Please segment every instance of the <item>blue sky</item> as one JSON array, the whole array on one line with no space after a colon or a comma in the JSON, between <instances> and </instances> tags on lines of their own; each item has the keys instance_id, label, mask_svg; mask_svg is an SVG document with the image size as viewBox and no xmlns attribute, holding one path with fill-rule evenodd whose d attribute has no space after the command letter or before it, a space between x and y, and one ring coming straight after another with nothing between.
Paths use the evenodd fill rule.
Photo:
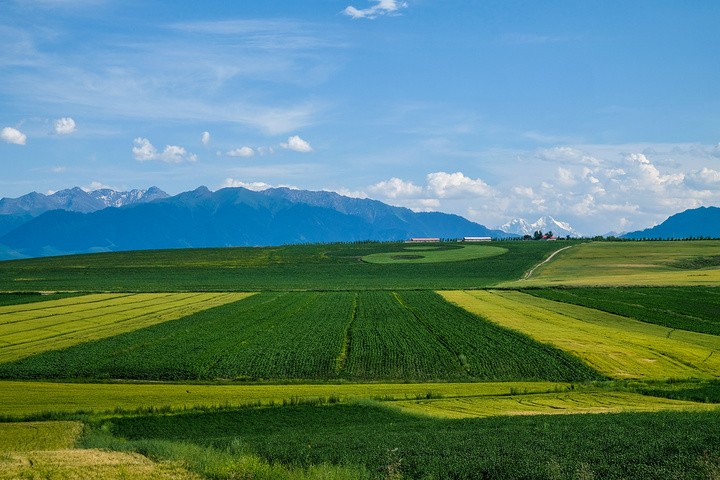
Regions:
<instances>
[{"instance_id":1,"label":"blue sky","mask_svg":"<svg viewBox=\"0 0 720 480\"><path fill-rule=\"evenodd\" d=\"M720 1L607 1L313 0L169 2L130 0L0 0L0 197L16 197L32 191L47 193L70 187L129 189L157 186L173 195L203 185L213 190L231 185L259 189L275 186L334 191L420 210L449 211L494 228L517 216L530 221L549 214L587 235L645 228L687 208L720 204Z\"/></svg>"}]
</instances>

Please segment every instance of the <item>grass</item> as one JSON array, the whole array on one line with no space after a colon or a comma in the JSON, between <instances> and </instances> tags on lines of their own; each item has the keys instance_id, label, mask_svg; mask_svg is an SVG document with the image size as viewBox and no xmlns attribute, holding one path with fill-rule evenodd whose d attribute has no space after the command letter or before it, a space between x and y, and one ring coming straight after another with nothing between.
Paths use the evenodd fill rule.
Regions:
<instances>
[{"instance_id":1,"label":"grass","mask_svg":"<svg viewBox=\"0 0 720 480\"><path fill-rule=\"evenodd\" d=\"M0 414L8 416L10 420L30 416L35 416L52 411L72 413L78 411L111 412L116 410L129 412L146 409L175 410L198 408L261 405L279 405L306 400L318 399L326 402L333 398L342 401L362 399L400 400L433 397L450 398L476 396L508 395L512 392L549 392L568 389L569 384L550 382L431 383L307 384L239 384L232 385L198 384L70 383L0 381Z\"/></svg>"},{"instance_id":2,"label":"grass","mask_svg":"<svg viewBox=\"0 0 720 480\"><path fill-rule=\"evenodd\" d=\"M126 447L142 451L154 442L172 442L178 445L195 445L211 451L241 456L255 454L270 464L280 464L288 468L303 468L323 464L361 467L367 470L373 478L387 478L390 472L408 478L512 478L535 479L558 478L587 478L632 479L707 478L720 464L720 415L717 411L633 413L594 415L558 415L500 416L484 418L444 419L422 415L410 415L401 410L371 403L355 403L319 407L303 406L233 411L109 418L106 429L115 436L126 439Z\"/></svg>"},{"instance_id":3,"label":"grass","mask_svg":"<svg viewBox=\"0 0 720 480\"><path fill-rule=\"evenodd\" d=\"M518 292L493 291L459 292L441 292L445 298L472 312L499 324L527 334L538 341L552 345L578 357L595 369L611 378L635 378L656 379L679 378L716 378L720 376L720 337L684 331L677 331L578 306L549 301Z\"/></svg>"},{"instance_id":4,"label":"grass","mask_svg":"<svg viewBox=\"0 0 720 480\"><path fill-rule=\"evenodd\" d=\"M274 292L257 294L238 302L225 304L168 322L55 351L48 351L0 365L0 377L8 379L88 379L185 380L244 379L385 381L530 380L566 381L598 380L604 378L575 358L517 332L483 320L447 302L440 295L425 291L360 291L354 292ZM143 294L123 296L123 301Z\"/></svg>"},{"instance_id":5,"label":"grass","mask_svg":"<svg viewBox=\"0 0 720 480\"><path fill-rule=\"evenodd\" d=\"M367 255L361 258L364 262L380 264L405 263L438 263L464 261L501 255L507 252L507 248L491 246L466 245L450 248L440 248L436 246L420 247L406 247L394 252L386 252Z\"/></svg>"},{"instance_id":6,"label":"grass","mask_svg":"<svg viewBox=\"0 0 720 480\"><path fill-rule=\"evenodd\" d=\"M562 393L551 393L482 397L467 397L401 401L393 403L407 411L447 418L472 418L505 415L538 415L583 414L634 412L651 412L668 410L679 411L720 410L720 405L672 399L650 397L636 393L628 392L563 391Z\"/></svg>"},{"instance_id":7,"label":"grass","mask_svg":"<svg viewBox=\"0 0 720 480\"><path fill-rule=\"evenodd\" d=\"M100 294L0 307L0 363L13 361L51 350L58 350L82 343L109 337L182 317L206 309L245 298L249 294L212 294L208 293L192 294L138 294L132 295Z\"/></svg>"},{"instance_id":8,"label":"grass","mask_svg":"<svg viewBox=\"0 0 720 480\"><path fill-rule=\"evenodd\" d=\"M168 462L153 462L140 454L128 452L113 452L96 449L80 449L74 450L39 451L27 452L13 452L0 457L0 480L33 479L85 480L90 478L108 480L199 480L207 477L191 472L179 465Z\"/></svg>"},{"instance_id":9,"label":"grass","mask_svg":"<svg viewBox=\"0 0 720 480\"><path fill-rule=\"evenodd\" d=\"M715 335L720 335L720 288L707 286L697 286L693 287L625 287L577 288L528 289L523 292L539 297L592 308L671 328Z\"/></svg>"},{"instance_id":10,"label":"grass","mask_svg":"<svg viewBox=\"0 0 720 480\"><path fill-rule=\"evenodd\" d=\"M0 290L29 294L0 294L0 313L6 308L14 322L37 321L38 328L66 328L57 319L83 309L87 298L127 301L137 293L211 291L264 292L241 301L56 352L45 352L18 362L55 359L56 365L83 364L90 370L100 367L105 383L51 383L44 381L0 381L0 440L0 480L7 478L384 478L604 478L617 479L720 478L720 390L717 382L685 379L720 377L718 336L691 332L694 322L707 334L717 322L716 291L711 287L647 289L568 289L577 303L598 309L558 302L558 290L532 290L533 296L511 291L478 291L498 284L528 287L555 285L720 285L716 259L720 253L720 241L619 243L503 242L459 248L453 244L409 247L398 243L307 245L259 248L127 252L0 262ZM592 382L472 382L480 378L529 378L515 373L499 377L497 371L508 368L507 357L531 365L535 348L551 359L559 351L536 340L561 347L609 376L642 381ZM411 378L384 374L374 379L387 383L347 383L371 379L348 373L370 365L361 355L375 348L383 354L378 369L415 368L416 379L434 379L440 351L445 367L467 383L405 383ZM212 383L111 382L114 372L144 372L160 363L181 372L203 357L206 375L184 373L177 378L212 379ZM470 247L507 249L501 256L449 261ZM106 297L39 296L33 291L112 292ZM438 298L431 290L440 290L469 310L524 334L485 321ZM286 373L303 365L332 374L311 379ZM574 244L537 269L528 281L517 280L557 249ZM65 450L70 439L81 425L84 432L80 450ZM109 306L92 317L107 322L121 313ZM113 346L114 350L83 356L91 344ZM507 333L512 349L504 351L494 329ZM379 253L392 261L376 265L362 260ZM11 451L38 447L45 441L58 451ZM402 256L441 259L429 264ZM282 373L266 381L272 368ZM494 347L480 355L484 342ZM567 374L568 364L553 368ZM403 342L418 343L404 351ZM24 316L43 311L35 320Z\"/></svg>"},{"instance_id":11,"label":"grass","mask_svg":"<svg viewBox=\"0 0 720 480\"><path fill-rule=\"evenodd\" d=\"M720 241L710 241L614 242L596 242L577 245L560 253L550 262L539 267L529 279L503 282L498 286L510 288L542 287L566 285L577 286L658 286L669 285L682 286L705 285L720 285L720 268L704 263L693 263L697 257L714 257L720 255ZM688 262L692 265L691 269L687 268Z\"/></svg>"},{"instance_id":12,"label":"grass","mask_svg":"<svg viewBox=\"0 0 720 480\"><path fill-rule=\"evenodd\" d=\"M16 293L0 293L0 307L4 306L37 302L42 302L50 300L54 300L82 295L79 293L51 293L29 292L18 292Z\"/></svg>"},{"instance_id":13,"label":"grass","mask_svg":"<svg viewBox=\"0 0 720 480\"><path fill-rule=\"evenodd\" d=\"M0 423L0 451L23 451L54 450L71 448L79 438L83 430L83 423L68 421L53 421L47 422Z\"/></svg>"},{"instance_id":14,"label":"grass","mask_svg":"<svg viewBox=\"0 0 720 480\"><path fill-rule=\"evenodd\" d=\"M557 242L542 242L497 241L490 246L508 249L504 255L452 262L371 264L361 260L368 255L401 251L405 244L396 242L382 243L294 245L274 247L258 247L166 250L104 253L7 261L0 262L0 291L12 292L21 291L143 292L332 290L473 288L489 286L518 278L557 248Z\"/></svg>"}]
</instances>

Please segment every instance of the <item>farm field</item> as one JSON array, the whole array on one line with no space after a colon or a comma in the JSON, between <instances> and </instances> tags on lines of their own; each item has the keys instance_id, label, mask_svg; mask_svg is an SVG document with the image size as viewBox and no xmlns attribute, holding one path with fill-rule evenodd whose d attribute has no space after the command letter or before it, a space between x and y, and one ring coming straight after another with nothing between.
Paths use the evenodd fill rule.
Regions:
<instances>
[{"instance_id":1,"label":"farm field","mask_svg":"<svg viewBox=\"0 0 720 480\"><path fill-rule=\"evenodd\" d=\"M210 452L234 452L238 456L249 453L256 454L270 462L298 468L321 464L346 465L363 465L369 475L355 478L387 478L387 471L411 479L436 478L606 478L621 479L711 478L720 461L717 446L720 442L718 411L632 413L571 415L523 415L480 418L447 419L406 413L396 408L369 402L323 406L295 406L267 409L249 409L238 411L116 417L98 421L93 428L101 430L103 425L124 441L114 444L116 449L140 444L147 451L168 441L196 445ZM113 444L112 438L103 443L90 437L85 445L98 447Z\"/></svg>"},{"instance_id":2,"label":"farm field","mask_svg":"<svg viewBox=\"0 0 720 480\"><path fill-rule=\"evenodd\" d=\"M42 450L26 452L8 452L0 460L0 480L13 480L23 478L53 478L79 480L87 479L120 480L132 479L137 480L199 480L205 477L181 467L177 463L165 462L153 462L146 457L135 453L113 452L94 449L63 449L59 450Z\"/></svg>"},{"instance_id":3,"label":"farm field","mask_svg":"<svg viewBox=\"0 0 720 480\"><path fill-rule=\"evenodd\" d=\"M66 449L72 447L81 435L83 428L83 422L61 421L54 422L34 422L12 423L0 423L0 451L29 451Z\"/></svg>"},{"instance_id":4,"label":"farm field","mask_svg":"<svg viewBox=\"0 0 720 480\"><path fill-rule=\"evenodd\" d=\"M615 478L619 479L712 478L720 471L720 363L718 269L714 262L720 242L507 242L478 245L371 243L99 254L0 262L0 317L0 464L0 479L37 476L81 479L91 471L105 478ZM566 271L603 288L573 284ZM546 263L538 265L556 251L568 246Z\"/></svg>"},{"instance_id":5,"label":"farm field","mask_svg":"<svg viewBox=\"0 0 720 480\"><path fill-rule=\"evenodd\" d=\"M657 287L631 288L625 287L546 289L528 289L523 292L539 297L571 304L579 305L608 312L646 322L671 328L715 335L720 335L720 288L701 286L699 287Z\"/></svg>"},{"instance_id":6,"label":"farm field","mask_svg":"<svg viewBox=\"0 0 720 480\"><path fill-rule=\"evenodd\" d=\"M75 345L116 335L152 325L177 319L205 309L242 299L249 295L236 293L218 294L199 293L195 294L138 294L132 295L100 294L66 298L39 303L21 304L0 307L0 362L10 362L50 350L58 350Z\"/></svg>"},{"instance_id":7,"label":"farm field","mask_svg":"<svg viewBox=\"0 0 720 480\"><path fill-rule=\"evenodd\" d=\"M543 299L519 292L505 291L441 292L445 298L470 311L512 329L526 333L538 341L550 344L575 355L600 372L612 378L666 379L671 378L720 378L720 337L658 326L583 307Z\"/></svg>"},{"instance_id":8,"label":"farm field","mask_svg":"<svg viewBox=\"0 0 720 480\"><path fill-rule=\"evenodd\" d=\"M99 379L118 378L144 380L163 380L270 379L379 381L488 380L520 381L525 380L570 381L600 380L605 378L574 357L535 341L524 335L483 320L450 304L433 292L360 291L356 292L272 292L256 294L234 303L228 303L175 320L54 351L46 351L14 361L0 362L0 379Z\"/></svg>"},{"instance_id":9,"label":"farm field","mask_svg":"<svg viewBox=\"0 0 720 480\"><path fill-rule=\"evenodd\" d=\"M720 404L700 404L693 402L651 397L629 392L587 392L574 390L560 392L503 396L465 397L398 401L393 404L407 411L446 418L473 418L510 415L537 415L590 414L632 412L650 412L670 410L675 411L720 411Z\"/></svg>"},{"instance_id":10,"label":"farm field","mask_svg":"<svg viewBox=\"0 0 720 480\"><path fill-rule=\"evenodd\" d=\"M401 242L341 244L295 245L268 247L168 250L104 253L0 262L0 292L76 291L91 292L157 292L238 291L345 290L473 288L492 286L500 282L521 278L524 273L559 247L557 242L535 242L501 241L493 242L491 246L507 250L505 254L462 261L423 263L394 262L386 264L367 263L361 259L369 255L402 251L407 245ZM431 245L449 253L459 248L455 241Z\"/></svg>"},{"instance_id":11,"label":"farm field","mask_svg":"<svg viewBox=\"0 0 720 480\"><path fill-rule=\"evenodd\" d=\"M512 288L543 286L668 286L720 285L720 270L714 262L707 262L716 266L703 267L702 259L712 259L720 255L720 241L716 240L701 241L596 242L579 244L561 252L550 262L540 266L529 279L522 279L501 283L497 286Z\"/></svg>"},{"instance_id":12,"label":"farm field","mask_svg":"<svg viewBox=\"0 0 720 480\"><path fill-rule=\"evenodd\" d=\"M201 384L67 383L3 381L0 391L0 403L3 407L2 414L12 418L29 417L42 417L44 412L65 412L72 413L78 411L111 412L117 409L129 411L150 409L177 410L200 408L263 406L280 405L301 402L323 402L368 399L379 399L390 401L432 397L443 398L506 396L514 392L539 393L569 390L571 384L551 382L410 383L350 383L328 384Z\"/></svg>"},{"instance_id":13,"label":"farm field","mask_svg":"<svg viewBox=\"0 0 720 480\"><path fill-rule=\"evenodd\" d=\"M388 252L372 254L361 257L364 262L381 264L402 263L438 263L462 261L495 256L505 254L509 250L501 247L469 244L454 248L440 248L436 246L407 246L395 252Z\"/></svg>"}]
</instances>

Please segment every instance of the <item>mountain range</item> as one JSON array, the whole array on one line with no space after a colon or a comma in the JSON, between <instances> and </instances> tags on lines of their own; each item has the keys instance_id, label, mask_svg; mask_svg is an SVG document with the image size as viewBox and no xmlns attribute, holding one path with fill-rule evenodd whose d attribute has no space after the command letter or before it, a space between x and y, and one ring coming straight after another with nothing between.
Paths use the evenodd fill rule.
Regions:
<instances>
[{"instance_id":1,"label":"mountain range","mask_svg":"<svg viewBox=\"0 0 720 480\"><path fill-rule=\"evenodd\" d=\"M345 197L331 192L273 188L258 192L239 187L223 189L213 192L204 187L172 196L154 187L144 191L118 192L103 190L87 192L76 187L47 196L35 193L18 198L0 200L0 257L4 259L91 252L170 248L275 245L283 244L373 240L382 241L404 240L414 237L456 238L466 236L512 237L501 230L492 230L456 215L434 212L414 212L406 208L390 206L375 200Z\"/></svg>"},{"instance_id":2,"label":"mountain range","mask_svg":"<svg viewBox=\"0 0 720 480\"><path fill-rule=\"evenodd\" d=\"M697 238L701 237L706 238L720 238L720 208L710 206L692 209L673 215L660 224L651 228L624 234L621 238L632 239L676 239Z\"/></svg>"},{"instance_id":3,"label":"mountain range","mask_svg":"<svg viewBox=\"0 0 720 480\"><path fill-rule=\"evenodd\" d=\"M522 236L527 235L532 235L537 231L544 233L552 232L555 237L564 237L568 236L576 238L583 237L580 233L574 230L568 223L559 221L550 216L545 216L540 218L532 224L521 218L516 218L497 228L497 229L505 232Z\"/></svg>"}]
</instances>

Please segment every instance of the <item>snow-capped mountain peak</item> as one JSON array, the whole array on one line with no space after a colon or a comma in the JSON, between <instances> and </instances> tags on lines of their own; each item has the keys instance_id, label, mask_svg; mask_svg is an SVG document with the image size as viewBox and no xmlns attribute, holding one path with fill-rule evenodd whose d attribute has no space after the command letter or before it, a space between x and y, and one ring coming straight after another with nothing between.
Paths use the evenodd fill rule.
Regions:
<instances>
[{"instance_id":1,"label":"snow-capped mountain peak","mask_svg":"<svg viewBox=\"0 0 720 480\"><path fill-rule=\"evenodd\" d=\"M575 231L569 223L559 221L550 216L543 216L532 224L521 218L516 218L497 228L507 233L512 233L520 235L533 235L535 231L540 231L544 233L551 232L557 237L564 237L568 235L572 237L579 237L583 236L579 232Z\"/></svg>"}]
</instances>

